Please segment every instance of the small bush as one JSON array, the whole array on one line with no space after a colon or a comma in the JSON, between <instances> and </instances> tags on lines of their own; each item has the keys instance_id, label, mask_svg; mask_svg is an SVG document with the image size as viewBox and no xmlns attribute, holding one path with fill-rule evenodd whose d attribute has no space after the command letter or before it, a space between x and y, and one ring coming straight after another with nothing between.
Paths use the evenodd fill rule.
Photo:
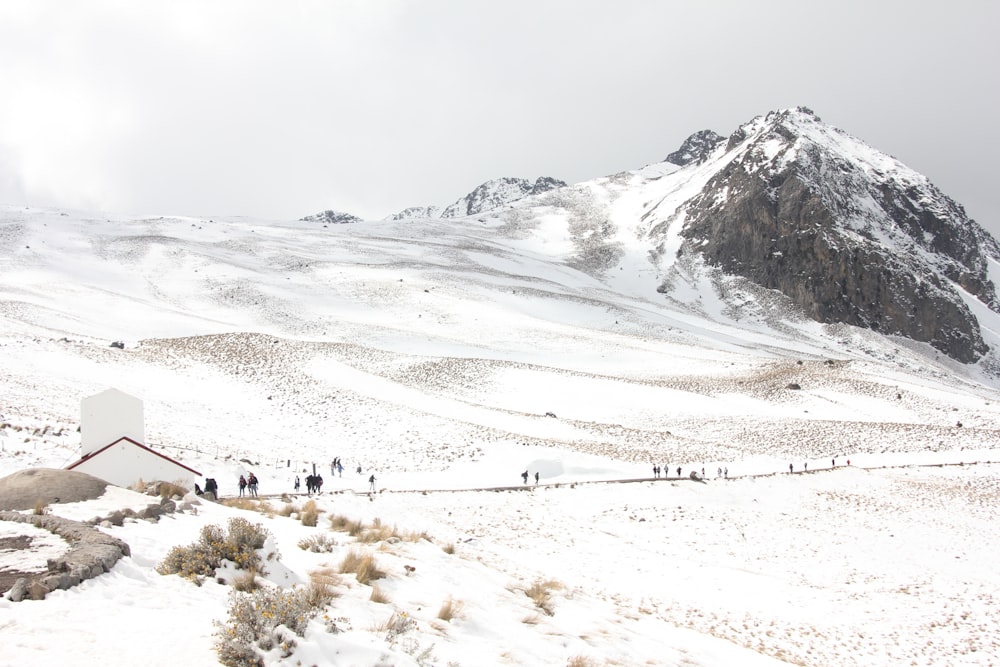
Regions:
<instances>
[{"instance_id":1,"label":"small bush","mask_svg":"<svg viewBox=\"0 0 1000 667\"><path fill-rule=\"evenodd\" d=\"M48 513L48 504L40 499L36 501L33 511L33 515L44 515Z\"/></svg>"},{"instance_id":2,"label":"small bush","mask_svg":"<svg viewBox=\"0 0 1000 667\"><path fill-rule=\"evenodd\" d=\"M363 554L352 549L344 558L340 566L340 573L351 573L355 574L357 581L362 584L368 584L372 581L386 577L386 573L379 569L377 564L373 555L369 553Z\"/></svg>"},{"instance_id":3,"label":"small bush","mask_svg":"<svg viewBox=\"0 0 1000 667\"><path fill-rule=\"evenodd\" d=\"M159 482L157 490L157 494L162 498L170 498L179 497L183 498L189 491L188 489L178 484L167 482Z\"/></svg>"},{"instance_id":4,"label":"small bush","mask_svg":"<svg viewBox=\"0 0 1000 667\"><path fill-rule=\"evenodd\" d=\"M566 667L597 667L597 663L589 657L583 656L572 656L567 662Z\"/></svg>"},{"instance_id":5,"label":"small bush","mask_svg":"<svg viewBox=\"0 0 1000 667\"><path fill-rule=\"evenodd\" d=\"M319 511L314 500L309 500L302 509L301 516L301 525L313 527L317 525Z\"/></svg>"},{"instance_id":6,"label":"small bush","mask_svg":"<svg viewBox=\"0 0 1000 667\"><path fill-rule=\"evenodd\" d=\"M338 545L336 541L324 534L317 534L301 540L298 543L299 548L316 553L327 553L332 552L334 548Z\"/></svg>"},{"instance_id":7,"label":"small bush","mask_svg":"<svg viewBox=\"0 0 1000 667\"><path fill-rule=\"evenodd\" d=\"M377 585L373 585L371 590L370 601L381 604L386 604L390 602L388 595Z\"/></svg>"},{"instance_id":8,"label":"small bush","mask_svg":"<svg viewBox=\"0 0 1000 667\"><path fill-rule=\"evenodd\" d=\"M546 614L550 616L554 615L554 602L552 598L552 590L562 589L563 585L559 582L554 580L544 580L538 579L532 585L525 590L525 594L534 602L535 606Z\"/></svg>"},{"instance_id":9,"label":"small bush","mask_svg":"<svg viewBox=\"0 0 1000 667\"><path fill-rule=\"evenodd\" d=\"M443 551L448 554L451 555L455 554L456 548L454 543L448 543L442 547Z\"/></svg>"},{"instance_id":10,"label":"small bush","mask_svg":"<svg viewBox=\"0 0 1000 667\"><path fill-rule=\"evenodd\" d=\"M259 524L252 524L244 519L238 517L230 519L227 534L218 526L213 524L202 527L198 541L186 547L174 546L156 569L161 574L179 574L184 577L194 579L200 576L212 576L223 560L233 561L237 569L263 572L260 555L256 550L263 547L268 535L268 531Z\"/></svg>"},{"instance_id":11,"label":"small bush","mask_svg":"<svg viewBox=\"0 0 1000 667\"><path fill-rule=\"evenodd\" d=\"M297 589L289 591L271 587L262 587L248 594L234 591L230 593L227 623L216 622L216 649L220 662L228 667L255 667L264 665L265 654L279 647L282 659L291 656L297 644L294 636L303 636L310 620L318 613L319 609L311 605L304 591Z\"/></svg>"},{"instance_id":12,"label":"small bush","mask_svg":"<svg viewBox=\"0 0 1000 667\"><path fill-rule=\"evenodd\" d=\"M234 577L232 581L232 585L235 590L242 592L252 592L256 590L260 587L257 577L257 571L252 569L246 571L243 573Z\"/></svg>"},{"instance_id":13,"label":"small bush","mask_svg":"<svg viewBox=\"0 0 1000 667\"><path fill-rule=\"evenodd\" d=\"M291 503L286 503L282 509L278 510L277 515L285 517L289 517L300 512L298 507Z\"/></svg>"},{"instance_id":14,"label":"small bush","mask_svg":"<svg viewBox=\"0 0 1000 667\"><path fill-rule=\"evenodd\" d=\"M268 511L266 504L248 497L238 497L236 498L228 498L221 501L221 504L233 508L261 513Z\"/></svg>"},{"instance_id":15,"label":"small bush","mask_svg":"<svg viewBox=\"0 0 1000 667\"><path fill-rule=\"evenodd\" d=\"M450 597L442 604L442 605L438 613L437 618L444 621L449 622L453 619L460 617L464 605L461 601L457 601Z\"/></svg>"},{"instance_id":16,"label":"small bush","mask_svg":"<svg viewBox=\"0 0 1000 667\"><path fill-rule=\"evenodd\" d=\"M417 627L416 621L413 619L405 612L395 612L385 621L371 628L375 632L385 632L387 641L391 643L407 632Z\"/></svg>"}]
</instances>

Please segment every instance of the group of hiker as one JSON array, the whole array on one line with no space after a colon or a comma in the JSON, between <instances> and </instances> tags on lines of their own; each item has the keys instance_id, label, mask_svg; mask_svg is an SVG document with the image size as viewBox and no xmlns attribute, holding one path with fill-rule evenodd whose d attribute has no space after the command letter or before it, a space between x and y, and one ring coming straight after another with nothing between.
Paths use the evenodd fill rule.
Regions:
<instances>
[{"instance_id":1,"label":"group of hiker","mask_svg":"<svg viewBox=\"0 0 1000 667\"><path fill-rule=\"evenodd\" d=\"M238 483L239 492L239 496L243 497L248 490L250 497L257 497L258 483L258 479L255 474L251 472L248 477L240 475Z\"/></svg>"}]
</instances>

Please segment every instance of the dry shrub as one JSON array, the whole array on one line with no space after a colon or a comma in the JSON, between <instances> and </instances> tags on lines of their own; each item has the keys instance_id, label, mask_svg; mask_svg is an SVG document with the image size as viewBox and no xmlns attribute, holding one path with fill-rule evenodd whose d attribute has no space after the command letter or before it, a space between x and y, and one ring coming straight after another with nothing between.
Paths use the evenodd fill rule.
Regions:
<instances>
[{"instance_id":1,"label":"dry shrub","mask_svg":"<svg viewBox=\"0 0 1000 667\"><path fill-rule=\"evenodd\" d=\"M160 482L157 489L158 495L162 498L171 498L178 497L183 498L189 491L188 489L178 484L167 482Z\"/></svg>"},{"instance_id":2,"label":"dry shrub","mask_svg":"<svg viewBox=\"0 0 1000 667\"><path fill-rule=\"evenodd\" d=\"M370 601L381 604L386 604L390 602L388 595L377 585L373 585L371 590Z\"/></svg>"},{"instance_id":3,"label":"dry shrub","mask_svg":"<svg viewBox=\"0 0 1000 667\"><path fill-rule=\"evenodd\" d=\"M289 517L300 512L298 507L291 503L286 503L277 513L280 516Z\"/></svg>"},{"instance_id":4,"label":"dry shrub","mask_svg":"<svg viewBox=\"0 0 1000 667\"><path fill-rule=\"evenodd\" d=\"M249 511L263 513L270 511L266 504L251 498L243 497L223 499L220 503L228 507Z\"/></svg>"},{"instance_id":5,"label":"dry shrub","mask_svg":"<svg viewBox=\"0 0 1000 667\"><path fill-rule=\"evenodd\" d=\"M562 589L563 585L559 582L554 580L543 580L539 579L525 590L525 594L534 602L535 606L549 616L554 615L554 602L552 598L552 591Z\"/></svg>"},{"instance_id":6,"label":"dry shrub","mask_svg":"<svg viewBox=\"0 0 1000 667\"><path fill-rule=\"evenodd\" d=\"M161 574L179 574L187 578L196 579L200 576L212 576L223 560L233 561L237 569L250 570L263 573L261 558L257 550L262 548L268 536L268 531L259 524L252 524L245 519L238 517L230 518L227 533L215 524L203 526L198 541L186 547L176 546L172 548L164 559L155 569Z\"/></svg>"},{"instance_id":7,"label":"dry shrub","mask_svg":"<svg viewBox=\"0 0 1000 667\"><path fill-rule=\"evenodd\" d=\"M456 548L454 542L444 545L442 548L443 551L448 554L451 555L455 554Z\"/></svg>"},{"instance_id":8,"label":"dry shrub","mask_svg":"<svg viewBox=\"0 0 1000 667\"><path fill-rule=\"evenodd\" d=\"M227 623L216 622L216 649L220 662L228 667L255 667L264 665L265 656L275 649L280 649L281 658L291 657L297 644L295 636L303 636L310 620L318 613L319 609L311 605L304 591L300 589L285 591L276 587L261 587L251 593L230 592Z\"/></svg>"},{"instance_id":9,"label":"dry shrub","mask_svg":"<svg viewBox=\"0 0 1000 667\"><path fill-rule=\"evenodd\" d=\"M314 500L309 500L304 506L301 513L301 525L313 527L317 525L319 511Z\"/></svg>"},{"instance_id":10,"label":"dry shrub","mask_svg":"<svg viewBox=\"0 0 1000 667\"><path fill-rule=\"evenodd\" d=\"M34 515L44 515L48 513L48 504L44 501L40 499L36 501L33 512Z\"/></svg>"},{"instance_id":11,"label":"dry shrub","mask_svg":"<svg viewBox=\"0 0 1000 667\"><path fill-rule=\"evenodd\" d=\"M448 622L455 618L459 618L464 607L464 603L456 600L449 596L442 605L437 615L438 619Z\"/></svg>"},{"instance_id":12,"label":"dry shrub","mask_svg":"<svg viewBox=\"0 0 1000 667\"><path fill-rule=\"evenodd\" d=\"M368 584L372 581L385 577L386 573L379 569L373 554L369 553L361 553L351 549L340 564L340 573L351 573L355 574L357 581L362 584Z\"/></svg>"},{"instance_id":13,"label":"dry shrub","mask_svg":"<svg viewBox=\"0 0 1000 667\"><path fill-rule=\"evenodd\" d=\"M235 590L248 593L257 590L260 586L257 577L257 569L251 569L234 577L232 581L232 585Z\"/></svg>"},{"instance_id":14,"label":"dry shrub","mask_svg":"<svg viewBox=\"0 0 1000 667\"><path fill-rule=\"evenodd\" d=\"M569 658L565 667L597 667L597 663L592 659L588 657L579 655Z\"/></svg>"},{"instance_id":15,"label":"dry shrub","mask_svg":"<svg viewBox=\"0 0 1000 667\"><path fill-rule=\"evenodd\" d=\"M343 515L332 515L330 518L330 525L331 529L343 532L347 532L351 537L356 537L362 534L365 529L363 522L351 519Z\"/></svg>"},{"instance_id":16,"label":"dry shrub","mask_svg":"<svg viewBox=\"0 0 1000 667\"><path fill-rule=\"evenodd\" d=\"M316 553L330 553L339 544L333 539L324 534L317 534L301 540L298 543L299 548Z\"/></svg>"},{"instance_id":17,"label":"dry shrub","mask_svg":"<svg viewBox=\"0 0 1000 667\"><path fill-rule=\"evenodd\" d=\"M386 541L393 537L397 537L395 527L391 527L381 524L376 518L376 523L364 530L361 534L357 536L359 542L364 543L373 543Z\"/></svg>"}]
</instances>

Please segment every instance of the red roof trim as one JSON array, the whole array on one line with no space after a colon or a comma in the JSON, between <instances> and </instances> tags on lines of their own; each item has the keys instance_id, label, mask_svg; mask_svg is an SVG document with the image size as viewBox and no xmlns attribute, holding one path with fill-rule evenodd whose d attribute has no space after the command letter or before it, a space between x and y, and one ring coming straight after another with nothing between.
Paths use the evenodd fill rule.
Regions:
<instances>
[{"instance_id":1,"label":"red roof trim","mask_svg":"<svg viewBox=\"0 0 1000 667\"><path fill-rule=\"evenodd\" d=\"M94 458L115 445L123 441L127 441L133 445L151 453L176 465L200 477L201 473L179 462L144 445L126 436L123 436L117 440L83 457L66 468L70 470L85 462Z\"/></svg>"}]
</instances>

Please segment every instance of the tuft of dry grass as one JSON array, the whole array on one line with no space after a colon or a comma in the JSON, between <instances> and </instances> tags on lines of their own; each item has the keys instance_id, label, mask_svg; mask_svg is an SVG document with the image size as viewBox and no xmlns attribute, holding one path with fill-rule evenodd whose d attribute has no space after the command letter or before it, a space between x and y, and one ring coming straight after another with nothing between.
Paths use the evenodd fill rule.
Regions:
<instances>
[{"instance_id":1,"label":"tuft of dry grass","mask_svg":"<svg viewBox=\"0 0 1000 667\"><path fill-rule=\"evenodd\" d=\"M379 568L372 553L362 553L351 549L345 556L340 565L340 572L345 574L353 573L359 583L368 585L371 581L386 577L386 573Z\"/></svg>"},{"instance_id":2,"label":"tuft of dry grass","mask_svg":"<svg viewBox=\"0 0 1000 667\"><path fill-rule=\"evenodd\" d=\"M158 486L158 495L162 498L172 498L176 497L183 498L189 491L188 489L178 484L167 482L160 482Z\"/></svg>"},{"instance_id":3,"label":"tuft of dry grass","mask_svg":"<svg viewBox=\"0 0 1000 667\"><path fill-rule=\"evenodd\" d=\"M336 541L325 534L317 534L301 540L298 543L299 548L316 553L327 553L332 552L335 547L338 546Z\"/></svg>"},{"instance_id":4,"label":"tuft of dry grass","mask_svg":"<svg viewBox=\"0 0 1000 667\"><path fill-rule=\"evenodd\" d=\"M451 555L455 554L456 550L456 545L452 542L443 546L442 549L447 554Z\"/></svg>"},{"instance_id":5,"label":"tuft of dry grass","mask_svg":"<svg viewBox=\"0 0 1000 667\"><path fill-rule=\"evenodd\" d=\"M290 517L294 514L298 514L300 511L298 507L291 503L286 503L281 509L277 511L277 515L285 517Z\"/></svg>"},{"instance_id":6,"label":"tuft of dry grass","mask_svg":"<svg viewBox=\"0 0 1000 667\"><path fill-rule=\"evenodd\" d=\"M363 522L351 519L343 515L331 515L330 520L330 528L337 531L347 532L351 537L357 537L363 533L365 529Z\"/></svg>"},{"instance_id":7,"label":"tuft of dry grass","mask_svg":"<svg viewBox=\"0 0 1000 667\"><path fill-rule=\"evenodd\" d=\"M260 586L257 576L258 572L256 568L250 569L235 576L232 581L232 585L235 590L248 593L257 590Z\"/></svg>"},{"instance_id":8,"label":"tuft of dry grass","mask_svg":"<svg viewBox=\"0 0 1000 667\"><path fill-rule=\"evenodd\" d=\"M439 610L437 617L439 619L448 622L456 618L460 618L464 606L463 602L455 600L449 596L444 602Z\"/></svg>"},{"instance_id":9,"label":"tuft of dry grass","mask_svg":"<svg viewBox=\"0 0 1000 667\"><path fill-rule=\"evenodd\" d=\"M319 511L314 500L309 500L304 506L301 512L301 525L313 527L317 525Z\"/></svg>"},{"instance_id":10,"label":"tuft of dry grass","mask_svg":"<svg viewBox=\"0 0 1000 667\"><path fill-rule=\"evenodd\" d=\"M552 598L552 591L561 589L565 586L556 580L546 580L538 579L530 586L525 590L525 594L534 602L535 606L546 614L550 616L554 615L554 602Z\"/></svg>"},{"instance_id":11,"label":"tuft of dry grass","mask_svg":"<svg viewBox=\"0 0 1000 667\"><path fill-rule=\"evenodd\" d=\"M390 602L388 595L377 585L373 585L371 590L370 601L381 604L386 604Z\"/></svg>"},{"instance_id":12,"label":"tuft of dry grass","mask_svg":"<svg viewBox=\"0 0 1000 667\"><path fill-rule=\"evenodd\" d=\"M44 501L38 498L34 506L33 515L44 515L48 513L48 504Z\"/></svg>"},{"instance_id":13,"label":"tuft of dry grass","mask_svg":"<svg viewBox=\"0 0 1000 667\"><path fill-rule=\"evenodd\" d=\"M228 507L255 512L264 513L268 511L267 506L259 501L245 497L223 499L220 503Z\"/></svg>"},{"instance_id":14,"label":"tuft of dry grass","mask_svg":"<svg viewBox=\"0 0 1000 667\"><path fill-rule=\"evenodd\" d=\"M577 655L570 658L567 662L566 667L598 667L597 663L589 657Z\"/></svg>"}]
</instances>

